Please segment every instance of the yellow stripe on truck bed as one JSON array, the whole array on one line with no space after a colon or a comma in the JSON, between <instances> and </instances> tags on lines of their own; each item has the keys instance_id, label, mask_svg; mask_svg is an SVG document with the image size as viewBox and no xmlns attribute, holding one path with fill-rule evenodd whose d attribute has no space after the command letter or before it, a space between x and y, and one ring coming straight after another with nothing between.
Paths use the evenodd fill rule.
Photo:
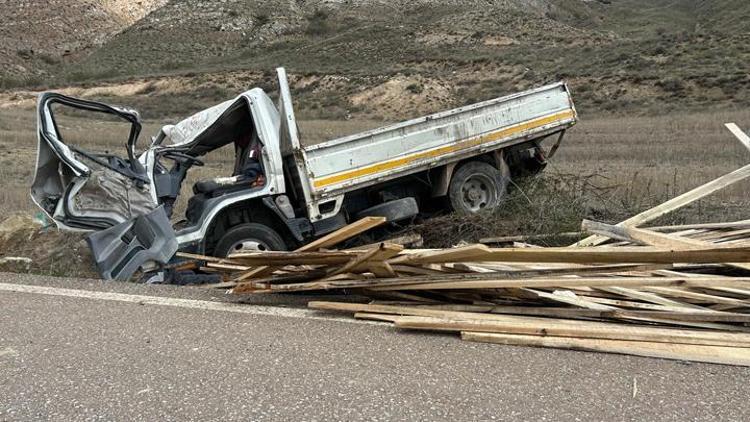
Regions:
<instances>
[{"instance_id":1,"label":"yellow stripe on truck bed","mask_svg":"<svg viewBox=\"0 0 750 422\"><path fill-rule=\"evenodd\" d=\"M314 187L318 189L334 184L372 174L382 172L406 165L415 161L427 158L432 158L498 140L531 129L535 129L557 121L576 117L573 110L566 111L535 119L488 134L458 142L451 145L390 160L353 170L343 172L314 180Z\"/></svg>"}]
</instances>

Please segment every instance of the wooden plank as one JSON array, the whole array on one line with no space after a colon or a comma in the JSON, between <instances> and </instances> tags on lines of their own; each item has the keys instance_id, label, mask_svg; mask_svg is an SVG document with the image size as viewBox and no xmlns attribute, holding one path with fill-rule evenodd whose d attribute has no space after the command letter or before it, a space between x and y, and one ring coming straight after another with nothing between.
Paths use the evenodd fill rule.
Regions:
<instances>
[{"instance_id":1,"label":"wooden plank","mask_svg":"<svg viewBox=\"0 0 750 422\"><path fill-rule=\"evenodd\" d=\"M739 221L712 223L703 223L679 225L662 226L646 227L648 230L664 232L670 232L703 229L719 229L742 228L750 228L750 220L739 220Z\"/></svg>"},{"instance_id":2,"label":"wooden plank","mask_svg":"<svg viewBox=\"0 0 750 422\"><path fill-rule=\"evenodd\" d=\"M323 279L330 279L330 277L349 272L354 272L352 270L368 260L372 259L383 251L386 245L382 244L375 247L368 251L359 254L359 255L352 258L343 266L328 271L327 276ZM402 250L403 246L393 247L395 250L388 250L388 252L395 252L392 254L389 253L389 257L393 256Z\"/></svg>"},{"instance_id":3,"label":"wooden plank","mask_svg":"<svg viewBox=\"0 0 750 422\"><path fill-rule=\"evenodd\" d=\"M588 232L605 236L613 239L624 240L648 246L652 246L664 248L699 249L705 249L717 246L710 243L688 238L682 238L672 235L649 230L639 229L631 227L611 225L599 222L584 219L581 225L582 229Z\"/></svg>"},{"instance_id":4,"label":"wooden plank","mask_svg":"<svg viewBox=\"0 0 750 422\"><path fill-rule=\"evenodd\" d=\"M666 248L642 247L590 247L572 248L563 247L555 248L528 249L524 248L516 249L511 248L501 249L493 249L476 260L507 262L557 262L587 264L598 264L651 263L656 264L689 263L696 264L734 262L750 262L750 248L740 247L734 248L709 248L697 250L674 250ZM424 256L419 262L430 263L436 260Z\"/></svg>"},{"instance_id":5,"label":"wooden plank","mask_svg":"<svg viewBox=\"0 0 750 422\"><path fill-rule=\"evenodd\" d=\"M676 308L683 308L699 310L706 310L703 307L687 303L675 301L652 293L639 291L634 289L629 289L621 287L599 287L597 290L618 294L626 297L660 305Z\"/></svg>"},{"instance_id":6,"label":"wooden plank","mask_svg":"<svg viewBox=\"0 0 750 422\"><path fill-rule=\"evenodd\" d=\"M750 149L750 137L743 131L734 123L726 123L725 126L749 151Z\"/></svg>"},{"instance_id":7,"label":"wooden plank","mask_svg":"<svg viewBox=\"0 0 750 422\"><path fill-rule=\"evenodd\" d=\"M459 262L469 262L479 257L483 257L492 250L485 245L477 244L467 246L456 248L452 248L433 251L421 252L400 256L389 261L390 265L399 264L423 264L436 263Z\"/></svg>"},{"instance_id":8,"label":"wooden plank","mask_svg":"<svg viewBox=\"0 0 750 422\"><path fill-rule=\"evenodd\" d=\"M367 271L367 267L362 267L369 264L370 259L375 263L384 261L398 254L403 250L403 246L390 244L382 244L366 252L347 252L349 259L343 266L326 271L322 277L318 276L298 284L288 284L283 286L297 286L301 285L307 287L303 290L325 290L330 283L336 284L338 282L346 284L367 284L369 280L363 279L362 280L356 279L352 280L354 274ZM257 289L257 281L242 283L238 283L232 291L233 294L252 293L267 293L274 290L301 291L293 289L295 287L277 287L269 284L268 289ZM317 254L307 252L303 254ZM346 278L341 276L347 274Z\"/></svg>"},{"instance_id":9,"label":"wooden plank","mask_svg":"<svg viewBox=\"0 0 750 422\"><path fill-rule=\"evenodd\" d=\"M524 291L529 292L541 298L574 306L586 309L603 311L606 310L615 310L618 308L608 305L599 304L579 297L571 292L570 296L566 294L561 294L557 292L553 293L549 293L531 289L525 288Z\"/></svg>"},{"instance_id":10,"label":"wooden plank","mask_svg":"<svg viewBox=\"0 0 750 422\"><path fill-rule=\"evenodd\" d=\"M578 278L558 277L515 278L507 277L501 277L478 279L468 279L464 281L444 281L445 277L436 277L431 280L413 282L411 278L371 280L371 284L364 286L378 291L401 290L438 290L471 289L531 288L561 288L582 286L589 287L628 287L651 286L676 286L707 287L714 286L747 288L750 277L728 277L706 276L698 278L670 277L582 277ZM355 287L343 285L339 288Z\"/></svg>"},{"instance_id":11,"label":"wooden plank","mask_svg":"<svg viewBox=\"0 0 750 422\"><path fill-rule=\"evenodd\" d=\"M523 270L504 272L462 274L447 274L442 271L438 271L421 267L411 267L403 265L396 265L400 273L411 274L406 268L419 268L416 276L375 280L371 280L367 283L359 283L352 285L342 284L338 286L331 285L327 288L353 288L382 287L406 284L432 283L454 281L467 282L473 280L515 279L519 280L548 275L552 276L568 274L581 274L590 270L598 272L604 270L605 267L587 267L579 269L570 269L566 268L551 270ZM724 285L729 285L735 287L750 287L750 285L737 283L735 279L731 282L724 282ZM290 286L285 287L291 291L298 288L302 291L310 289L305 286ZM652 266L634 266L631 268L645 268L652 269L657 268ZM621 266L615 266L611 268L621 269ZM659 282L666 281L660 277Z\"/></svg>"},{"instance_id":12,"label":"wooden plank","mask_svg":"<svg viewBox=\"0 0 750 422\"><path fill-rule=\"evenodd\" d=\"M374 247L376 247L381 243L398 244L407 247L417 248L421 247L423 243L423 239L421 235L417 233L411 233L413 234L408 234L387 239L380 242L359 246L354 247L347 250L368 250Z\"/></svg>"},{"instance_id":13,"label":"wooden plank","mask_svg":"<svg viewBox=\"0 0 750 422\"><path fill-rule=\"evenodd\" d=\"M389 264L383 262L394 257L404 250L403 246L399 244L382 243L379 247L375 249L371 256L367 257L363 256L347 264L347 266L351 266L350 270L353 272L361 272L368 271L372 265L378 266L382 264L382 268L388 268L384 266ZM393 273L392 268L390 273Z\"/></svg>"},{"instance_id":14,"label":"wooden plank","mask_svg":"<svg viewBox=\"0 0 750 422\"><path fill-rule=\"evenodd\" d=\"M174 256L181 258L190 259L208 262L229 264L230 265L241 265L241 263L232 260L227 258L222 258L209 256L190 253L182 252L177 252Z\"/></svg>"},{"instance_id":15,"label":"wooden plank","mask_svg":"<svg viewBox=\"0 0 750 422\"><path fill-rule=\"evenodd\" d=\"M372 262L368 264L367 269L377 277L380 278L395 278L399 276L394 269L386 262Z\"/></svg>"},{"instance_id":16,"label":"wooden plank","mask_svg":"<svg viewBox=\"0 0 750 422\"><path fill-rule=\"evenodd\" d=\"M732 331L747 331L745 328L737 326L704 322L698 322L682 319L668 319L660 316L654 317L635 316L631 317L626 317L621 315L620 318L640 322L681 325L699 328ZM561 294L551 294L542 292L534 291L530 289L523 289L529 291L539 294L543 298L587 309L615 312L620 310L610 305L600 304L589 297L574 296L572 297ZM695 306L694 308L689 306L684 306L684 309L696 310L710 312L711 310ZM672 308L676 310L681 308ZM665 299L665 302L669 301Z\"/></svg>"},{"instance_id":17,"label":"wooden plank","mask_svg":"<svg viewBox=\"0 0 750 422\"><path fill-rule=\"evenodd\" d=\"M654 302L660 302L660 305L654 305L647 303L641 303L622 301L612 301L604 299L588 297L587 299L592 302L607 304L617 304L624 307L632 307L636 309L656 309L675 313L686 312L712 312L713 310L689 304L685 304L681 302L676 302L679 306L667 305L674 301L654 295L649 295L645 292L640 292L629 289L621 289L621 294L638 299ZM673 324L705 329L746 332L750 330L745 327L732 325L711 323L712 322L699 322L688 319L672 318L664 318L658 317L637 317L627 318L639 322L643 322L667 324Z\"/></svg>"},{"instance_id":18,"label":"wooden plank","mask_svg":"<svg viewBox=\"0 0 750 422\"><path fill-rule=\"evenodd\" d=\"M295 250L295 252L302 252L313 251L324 248L329 248L341 242L385 223L386 219L383 217L366 217L357 221L303 246ZM241 281L256 277L262 277L271 273L273 269L267 266L262 266L239 275L234 281Z\"/></svg>"},{"instance_id":19,"label":"wooden plank","mask_svg":"<svg viewBox=\"0 0 750 422\"><path fill-rule=\"evenodd\" d=\"M252 266L266 265L267 266L280 267L290 265L337 265L344 264L357 257L363 254L363 252L357 251L338 251L316 252L294 252L271 251L267 252L257 252L236 254L232 255L232 259L239 265Z\"/></svg>"},{"instance_id":20,"label":"wooden plank","mask_svg":"<svg viewBox=\"0 0 750 422\"><path fill-rule=\"evenodd\" d=\"M724 245L712 243L703 240L687 238L671 234L666 234L640 228L615 226L583 219L582 229L613 238L623 239L650 246L665 248L672 248L684 250L689 248L694 250L701 249L733 247L731 245ZM740 263L727 263L727 265L743 269L750 270L750 264Z\"/></svg>"},{"instance_id":21,"label":"wooden plank","mask_svg":"<svg viewBox=\"0 0 750 422\"><path fill-rule=\"evenodd\" d=\"M365 312L428 317L461 320L466 319L470 320L479 319L510 321L518 321L518 317L525 322L533 321L542 322L549 322L548 318L522 317L483 313L445 311L420 307L406 306L393 306L351 303L311 301L307 304L309 308L323 310L354 312ZM677 322L665 319L660 322L666 324L673 324L678 323L682 325L726 331L738 331L738 333L729 333L733 335L746 335L747 327L701 322ZM586 321L564 320L558 322L583 323Z\"/></svg>"},{"instance_id":22,"label":"wooden plank","mask_svg":"<svg viewBox=\"0 0 750 422\"><path fill-rule=\"evenodd\" d=\"M213 262L208 262L207 267L214 270L221 270L230 272L241 271L246 271L251 268L246 266L240 265L233 265L221 263Z\"/></svg>"},{"instance_id":23,"label":"wooden plank","mask_svg":"<svg viewBox=\"0 0 750 422\"><path fill-rule=\"evenodd\" d=\"M711 290L715 290L720 292L733 294L736 295L743 297L749 297L750 299L750 290L740 289L734 288L720 287L716 286L718 287L710 287Z\"/></svg>"},{"instance_id":24,"label":"wooden plank","mask_svg":"<svg viewBox=\"0 0 750 422\"><path fill-rule=\"evenodd\" d=\"M713 322L734 322L741 323L750 322L750 314L710 311L687 311L681 312L659 311L624 310L620 309L614 310L603 310L534 306L487 306L465 305L423 305L428 308L467 312L486 312L503 314L547 317L556 318L588 318L609 319L632 318L653 318L672 319L678 321Z\"/></svg>"},{"instance_id":25,"label":"wooden plank","mask_svg":"<svg viewBox=\"0 0 750 422\"><path fill-rule=\"evenodd\" d=\"M400 265L390 265L393 270L399 274L403 275L412 276L424 276L441 275L445 274L443 271L435 270L418 266Z\"/></svg>"},{"instance_id":26,"label":"wooden plank","mask_svg":"<svg viewBox=\"0 0 750 422\"><path fill-rule=\"evenodd\" d=\"M655 207L640 213L617 224L619 226L627 226L636 227L646 223L669 213L738 182L750 177L750 165L747 165L732 172L711 181L678 196ZM609 238L605 236L594 235L575 243L570 246L591 246L598 245L606 241Z\"/></svg>"},{"instance_id":27,"label":"wooden plank","mask_svg":"<svg viewBox=\"0 0 750 422\"><path fill-rule=\"evenodd\" d=\"M620 310L608 311L602 312L604 318L652 319L669 320L677 322L723 322L746 323L750 322L750 314L744 314L729 312L705 311L685 311L681 312L661 311L642 311Z\"/></svg>"},{"instance_id":28,"label":"wooden plank","mask_svg":"<svg viewBox=\"0 0 750 422\"><path fill-rule=\"evenodd\" d=\"M257 281L253 281L245 283L239 283L232 290L232 294L253 293L268 293L272 291L296 291L327 290L337 285L347 285L350 287L366 286L372 282L366 279L351 279L351 276L336 278L342 274L359 273L363 272L368 269L362 266L367 264L371 259L375 262L381 262L395 256L403 250L403 246L390 244L382 244L368 252L358 253L347 252L348 256L353 256L345 265L328 271L321 277L315 277L315 279L296 284L268 285L268 289L258 289L257 285ZM309 252L305 254L313 254Z\"/></svg>"},{"instance_id":29,"label":"wooden plank","mask_svg":"<svg viewBox=\"0 0 750 422\"><path fill-rule=\"evenodd\" d=\"M595 264L662 264L685 263L700 264L730 262L750 262L750 247L712 248L696 250L675 250L643 246L633 247L584 247L576 248L564 247L538 248L489 248L483 245L473 245L466 247L434 252L403 255L393 259L388 263L395 264L407 263L413 265L433 264L453 262L519 262L542 263Z\"/></svg>"},{"instance_id":30,"label":"wooden plank","mask_svg":"<svg viewBox=\"0 0 750 422\"><path fill-rule=\"evenodd\" d=\"M296 252L301 252L312 251L324 248L330 248L346 240L385 223L387 218L381 217L365 217L359 220L307 244L297 249Z\"/></svg>"},{"instance_id":31,"label":"wooden plank","mask_svg":"<svg viewBox=\"0 0 750 422\"><path fill-rule=\"evenodd\" d=\"M368 290L365 290L366 293L371 293L377 296L385 296L402 300L404 304L419 306L419 304L437 304L442 303L441 301L420 296L401 292L388 292L384 293L380 292L372 292Z\"/></svg>"},{"instance_id":32,"label":"wooden plank","mask_svg":"<svg viewBox=\"0 0 750 422\"><path fill-rule=\"evenodd\" d=\"M541 321L524 321L522 316L508 321L468 319L458 320L427 317L401 316L394 320L394 325L399 328L410 329L460 332L465 331L546 336L655 342L745 348L750 346L750 335L743 333L728 333L642 326L622 324L585 321L560 322L560 320L548 319Z\"/></svg>"},{"instance_id":33,"label":"wooden plank","mask_svg":"<svg viewBox=\"0 0 750 422\"><path fill-rule=\"evenodd\" d=\"M598 303L607 304L623 308L637 309L641 310L656 311L683 312L690 312L695 311L706 312L706 311L680 307L675 307L660 305L649 303L636 302L627 300L613 299L586 296L587 299L593 302Z\"/></svg>"},{"instance_id":34,"label":"wooden plank","mask_svg":"<svg viewBox=\"0 0 750 422\"><path fill-rule=\"evenodd\" d=\"M733 305L739 307L746 307L750 306L750 301L742 300L714 295L689 291L682 289L659 287L644 287L643 290L645 290L667 296L680 298L691 299L705 303Z\"/></svg>"},{"instance_id":35,"label":"wooden plank","mask_svg":"<svg viewBox=\"0 0 750 422\"><path fill-rule=\"evenodd\" d=\"M677 360L741 366L750 366L750 349L726 347L673 344L612 340L567 338L563 337L547 337L471 332L461 332L462 339L468 341L511 345L554 348L594 352L602 352Z\"/></svg>"}]
</instances>

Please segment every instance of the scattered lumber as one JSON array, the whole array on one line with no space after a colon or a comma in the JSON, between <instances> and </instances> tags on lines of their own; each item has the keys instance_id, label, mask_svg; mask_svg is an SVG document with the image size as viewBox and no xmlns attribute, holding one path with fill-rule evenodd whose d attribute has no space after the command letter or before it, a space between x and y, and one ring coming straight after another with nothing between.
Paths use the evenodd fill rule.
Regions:
<instances>
[{"instance_id":1,"label":"scattered lumber","mask_svg":"<svg viewBox=\"0 0 750 422\"><path fill-rule=\"evenodd\" d=\"M460 335L462 339L468 341L523 346L554 348L584 351L614 353L677 360L740 366L750 366L750 352L745 348L739 348L696 345L688 345L676 343L612 340L543 336L518 335L463 331Z\"/></svg>"},{"instance_id":2,"label":"scattered lumber","mask_svg":"<svg viewBox=\"0 0 750 422\"><path fill-rule=\"evenodd\" d=\"M616 353L713 363L750 366L750 233L748 221L639 228L627 225L612 225L585 220L581 230L609 239L596 247L521 247L493 248L481 243L445 249L410 249L392 241L338 250L331 247L380 223L370 219L352 224L305 248L290 252L242 252L223 259L181 253L184 258L201 261L201 266L225 274L228 281L213 286L237 294L259 294L339 291L365 299L366 303L310 301L308 307L325 311L347 312L356 317L393 324L397 329L456 332L467 341Z\"/></svg>"},{"instance_id":3,"label":"scattered lumber","mask_svg":"<svg viewBox=\"0 0 750 422\"><path fill-rule=\"evenodd\" d=\"M700 186L659 205L636 215L628 219L617 224L617 226L623 227L636 227L647 223L727 187L750 177L750 164L749 164ZM593 246L601 244L611 238L605 235L594 234L573 244L572 246ZM746 134L734 123L729 123L725 125L732 133L745 147L750 149L750 137Z\"/></svg>"},{"instance_id":4,"label":"scattered lumber","mask_svg":"<svg viewBox=\"0 0 750 422\"><path fill-rule=\"evenodd\" d=\"M382 218L364 218L292 252L248 251L221 258L180 253L194 267L224 275L225 281L211 286L235 294L271 294L301 292L336 292L355 295L361 302L308 302L308 307L325 312L347 312L354 317L389 323L400 330L421 330L459 333L463 340L517 346L545 347L621 354L731 365L750 366L750 221L645 227L646 223L750 176L750 164L615 225L583 220L580 232L534 236L510 236L485 239L480 243L444 249L418 249L423 243L417 234L378 243L337 250L333 247L385 222ZM572 247L542 247L525 242L556 237L581 237L592 234ZM750 142L736 126L728 126L745 145ZM489 247L485 243L512 247Z\"/></svg>"}]
</instances>

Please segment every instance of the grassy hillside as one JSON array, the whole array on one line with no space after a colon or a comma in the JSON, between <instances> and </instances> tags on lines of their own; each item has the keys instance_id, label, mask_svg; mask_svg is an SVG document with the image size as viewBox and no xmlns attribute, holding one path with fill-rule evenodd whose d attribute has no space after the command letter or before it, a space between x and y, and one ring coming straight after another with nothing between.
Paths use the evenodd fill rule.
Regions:
<instances>
[{"instance_id":1,"label":"grassy hillside","mask_svg":"<svg viewBox=\"0 0 750 422\"><path fill-rule=\"evenodd\" d=\"M159 115L184 114L253 85L272 86L272 68L283 65L294 74L295 93L305 114L314 118L339 118L355 115L393 120L484 99L562 78L570 82L581 112L622 112L642 114L674 110L736 107L750 105L750 77L746 69L750 58L750 2L743 0L706 1L698 0L492 0L476 1L446 0L431 1L337 0L173 0L107 41L102 46L46 67L47 77L35 85L95 84L142 77L152 81L177 76L188 77L191 88L178 95L157 89L134 96L131 100Z\"/></svg>"}]
</instances>

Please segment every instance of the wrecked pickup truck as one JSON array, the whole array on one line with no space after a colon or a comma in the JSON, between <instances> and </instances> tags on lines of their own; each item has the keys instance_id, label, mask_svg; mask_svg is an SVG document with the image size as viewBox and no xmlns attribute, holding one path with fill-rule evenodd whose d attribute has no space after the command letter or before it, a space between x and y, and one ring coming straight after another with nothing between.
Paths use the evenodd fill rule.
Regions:
<instances>
[{"instance_id":1,"label":"wrecked pickup truck","mask_svg":"<svg viewBox=\"0 0 750 422\"><path fill-rule=\"evenodd\" d=\"M442 203L458 212L477 212L499 207L511 178L541 170L547 161L539 142L556 136L555 152L567 129L577 122L576 112L567 86L562 82L314 145L301 144L285 70L278 69L278 107L262 89L255 88L175 124L164 126L144 151L136 150L141 127L137 111L51 93L41 93L38 102L39 151L31 195L35 203L62 229L94 231L89 241L101 271L106 278L125 278L146 261L167 262L177 249L222 257L239 250L286 250L306 243L364 216L383 216L394 222L411 219L421 211ZM118 119L130 124L125 156L93 153L66 142L57 126L54 110L58 107L72 108L76 113L97 113L109 119ZM232 148L235 164L223 177L198 181L193 185L183 221L171 227L170 218L190 169L204 165L203 156L220 148Z\"/></svg>"}]
</instances>

